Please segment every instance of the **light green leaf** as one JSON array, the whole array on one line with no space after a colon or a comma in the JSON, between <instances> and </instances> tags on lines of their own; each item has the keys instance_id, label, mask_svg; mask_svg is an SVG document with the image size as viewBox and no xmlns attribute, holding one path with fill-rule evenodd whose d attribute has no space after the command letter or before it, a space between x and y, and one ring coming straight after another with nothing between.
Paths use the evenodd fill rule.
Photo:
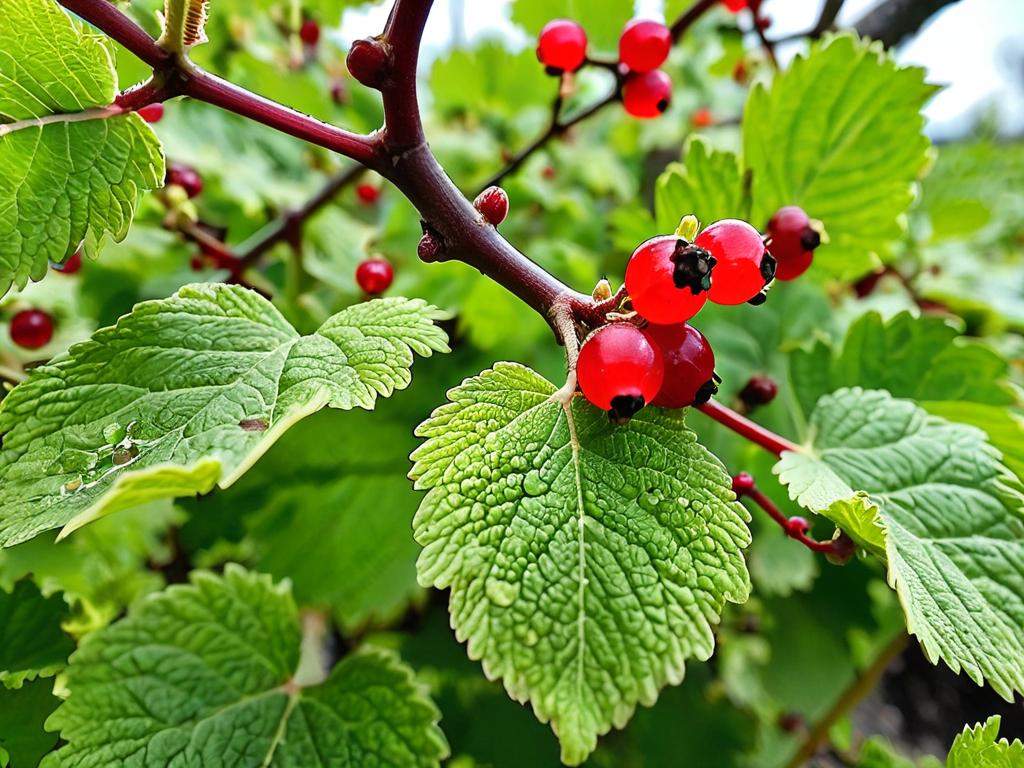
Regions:
<instances>
[{"instance_id":1,"label":"light green leaf","mask_svg":"<svg viewBox=\"0 0 1024 768\"><path fill-rule=\"evenodd\" d=\"M890 582L900 597L909 631L916 634L930 660L943 659L956 673L963 669L975 683L987 682L1005 699L1024 689L1024 572L1018 567L1024 558L1024 495L1019 481L1010 474L981 430L932 416L910 401L893 399L887 392L845 388L822 398L811 417L812 453L795 467L790 453L776 467L795 499L813 511L830 515L832 494L841 496L840 482L853 491L845 510L856 515L855 503L861 503L861 527L866 527L876 509L883 529ZM816 478L825 490L803 491L815 471L810 462L818 463ZM870 496L870 505L857 497L862 492Z\"/></svg>"},{"instance_id":2,"label":"light green leaf","mask_svg":"<svg viewBox=\"0 0 1024 768\"><path fill-rule=\"evenodd\" d=\"M947 759L947 768L1021 768L1024 764L1024 744L1017 738L1011 743L1006 738L998 739L1001 717L992 715L983 725L979 723L972 728L968 726L954 741Z\"/></svg>"},{"instance_id":3,"label":"light green leaf","mask_svg":"<svg viewBox=\"0 0 1024 768\"><path fill-rule=\"evenodd\" d=\"M416 432L428 440L413 453L416 488L428 490L414 521L414 534L424 548L418 566L422 584L451 589L452 623L460 640L468 640L469 657L482 660L486 676L501 679L513 699L529 702L540 721L550 722L561 742L563 761L579 765L595 747L599 735L626 724L638 703L653 704L661 687L681 681L686 658L708 659L713 650L713 628L726 601L744 602L750 586L741 551L749 542L746 511L735 502L724 467L697 442L678 414L652 411L639 415L626 427L612 427L604 414L577 397L568 411L550 397L556 388L533 371L513 363L500 363L449 392L449 399Z\"/></svg>"},{"instance_id":4,"label":"light green leaf","mask_svg":"<svg viewBox=\"0 0 1024 768\"><path fill-rule=\"evenodd\" d=\"M737 157L733 153L717 150L710 150L705 142L699 139L692 139L687 143L683 163L671 163L657 180L655 201L656 215L659 231L672 232L683 215L695 214L704 226L723 218L743 217L741 171Z\"/></svg>"},{"instance_id":5,"label":"light green leaf","mask_svg":"<svg viewBox=\"0 0 1024 768\"><path fill-rule=\"evenodd\" d=\"M0 296L13 284L21 289L30 279L41 280L50 259L59 262L72 254L87 237L95 243L107 232L118 242L126 236L141 191L162 185L165 165L160 145L153 131L135 114L124 115L108 109L118 91L110 44L69 17L57 4L47 0L6 0L0 19Z\"/></svg>"},{"instance_id":6,"label":"light green leaf","mask_svg":"<svg viewBox=\"0 0 1024 768\"><path fill-rule=\"evenodd\" d=\"M0 590L0 684L8 688L19 688L25 680L51 676L64 667L73 646L71 639L61 630L61 623L68 615L67 607L59 595L44 598L35 584L27 579L15 583L10 591Z\"/></svg>"},{"instance_id":7,"label":"light green leaf","mask_svg":"<svg viewBox=\"0 0 1024 768\"><path fill-rule=\"evenodd\" d=\"M924 120L919 111L935 89L925 84L922 69L898 67L879 45L863 43L850 36L838 36L814 45L808 55L796 57L789 69L777 77L770 88L760 85L751 90L744 113L744 165L752 171L753 223L762 227L779 207L791 204L802 206L810 216L823 221L831 241L816 254L815 269L832 276L855 277L868 272L903 228L901 218L914 198L913 184L929 162L929 143L922 131Z\"/></svg>"},{"instance_id":8,"label":"light green leaf","mask_svg":"<svg viewBox=\"0 0 1024 768\"><path fill-rule=\"evenodd\" d=\"M69 743L57 752L62 768L122 764L163 767L171 763L246 768L331 766L340 768L437 766L448 750L436 724L440 714L414 681L410 670L391 654L369 648L344 658L321 684L304 689L293 679L298 665L301 638L298 611L285 585L274 585L269 578L230 565L222 577L196 571L188 586L175 586L144 602L125 619L86 638L72 658L67 673L68 700L46 722Z\"/></svg>"},{"instance_id":9,"label":"light green leaf","mask_svg":"<svg viewBox=\"0 0 1024 768\"><path fill-rule=\"evenodd\" d=\"M444 315L420 300L387 298L353 306L331 317L312 335L300 336L270 303L256 293L237 286L201 284L184 287L170 299L142 303L111 328L104 329L51 364L38 368L0 404L0 432L6 432L0 460L0 479L6 491L0 505L0 543L9 547L42 531L63 526L65 533L106 514L154 499L205 492L215 485L230 486L291 424L323 407L372 409L376 398L409 385L414 352L426 356L446 349L444 332L432 322Z\"/></svg>"}]
</instances>

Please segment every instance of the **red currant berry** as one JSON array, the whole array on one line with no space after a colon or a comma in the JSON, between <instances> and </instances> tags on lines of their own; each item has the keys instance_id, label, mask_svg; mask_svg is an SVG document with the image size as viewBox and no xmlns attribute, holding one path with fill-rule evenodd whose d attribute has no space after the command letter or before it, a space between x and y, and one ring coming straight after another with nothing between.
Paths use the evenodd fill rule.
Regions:
<instances>
[{"instance_id":1,"label":"red currant berry","mask_svg":"<svg viewBox=\"0 0 1024 768\"><path fill-rule=\"evenodd\" d=\"M667 325L686 321L698 313L708 298L708 289L711 285L711 274L714 261L707 252L676 236L659 236L642 243L631 256L625 271L625 285L635 310L649 322Z\"/></svg>"},{"instance_id":2,"label":"red currant berry","mask_svg":"<svg viewBox=\"0 0 1024 768\"><path fill-rule=\"evenodd\" d=\"M642 330L628 323L614 323L600 328L587 338L580 351L577 367L579 385L584 395L593 405L608 412L613 423L624 423L657 395L663 381L664 369L661 355Z\"/></svg>"},{"instance_id":3,"label":"red currant berry","mask_svg":"<svg viewBox=\"0 0 1024 768\"><path fill-rule=\"evenodd\" d=\"M742 497L750 494L756 488L754 479L749 473L741 472L732 478L732 489L737 497Z\"/></svg>"},{"instance_id":4,"label":"red currant berry","mask_svg":"<svg viewBox=\"0 0 1024 768\"><path fill-rule=\"evenodd\" d=\"M777 383L770 377L763 375L756 375L751 377L739 394L740 400L749 408L765 405L773 401L778 393Z\"/></svg>"},{"instance_id":5,"label":"red currant berry","mask_svg":"<svg viewBox=\"0 0 1024 768\"><path fill-rule=\"evenodd\" d=\"M712 112L707 108L698 108L691 116L690 121L693 128L698 129L710 127L714 124L714 118Z\"/></svg>"},{"instance_id":6,"label":"red currant berry","mask_svg":"<svg viewBox=\"0 0 1024 768\"><path fill-rule=\"evenodd\" d=\"M788 518L786 529L790 534L798 536L806 535L811 527L808 521L799 515Z\"/></svg>"},{"instance_id":7,"label":"red currant berry","mask_svg":"<svg viewBox=\"0 0 1024 768\"><path fill-rule=\"evenodd\" d=\"M587 38L585 31L577 22L564 19L556 19L546 24L538 37L537 58L551 73L574 72L581 67L586 58Z\"/></svg>"},{"instance_id":8,"label":"red currant berry","mask_svg":"<svg viewBox=\"0 0 1024 768\"><path fill-rule=\"evenodd\" d=\"M159 122L163 118L165 109L163 103L157 102L142 107L137 110L137 114L146 122L151 124Z\"/></svg>"},{"instance_id":9,"label":"red currant berry","mask_svg":"<svg viewBox=\"0 0 1024 768\"><path fill-rule=\"evenodd\" d=\"M785 206L777 211L768 224L767 229L772 255L777 259L776 278L786 281L797 278L809 268L813 259L813 252L821 244L821 235L812 225L806 213L799 206Z\"/></svg>"},{"instance_id":10,"label":"red currant berry","mask_svg":"<svg viewBox=\"0 0 1024 768\"><path fill-rule=\"evenodd\" d=\"M179 164L170 164L168 168L166 180L168 184L172 184L180 186L184 189L189 198L194 198L202 192L203 188L203 181L201 176L193 169L185 165Z\"/></svg>"},{"instance_id":11,"label":"red currant berry","mask_svg":"<svg viewBox=\"0 0 1024 768\"><path fill-rule=\"evenodd\" d=\"M53 336L54 328L52 318L47 313L37 309L28 309L17 312L11 319L9 331L11 340L20 347L31 350L39 349L49 343Z\"/></svg>"},{"instance_id":12,"label":"red currant berry","mask_svg":"<svg viewBox=\"0 0 1024 768\"><path fill-rule=\"evenodd\" d=\"M378 202L381 193L379 188L371 184L361 184L356 187L356 193L359 200L363 205L372 206Z\"/></svg>"},{"instance_id":13,"label":"red currant berry","mask_svg":"<svg viewBox=\"0 0 1024 768\"><path fill-rule=\"evenodd\" d=\"M346 65L351 75L360 83L368 87L379 89L384 83L390 68L390 46L382 40L375 38L356 40L347 54Z\"/></svg>"},{"instance_id":14,"label":"red currant berry","mask_svg":"<svg viewBox=\"0 0 1024 768\"><path fill-rule=\"evenodd\" d=\"M508 194L500 187L492 185L479 194L474 201L474 206L488 222L494 226L498 226L506 217L509 209Z\"/></svg>"},{"instance_id":15,"label":"red currant berry","mask_svg":"<svg viewBox=\"0 0 1024 768\"><path fill-rule=\"evenodd\" d=\"M659 69L647 73L628 75L622 93L623 104L626 111L631 116L644 119L658 117L667 109L671 101L672 93L672 82L668 75Z\"/></svg>"},{"instance_id":16,"label":"red currant berry","mask_svg":"<svg viewBox=\"0 0 1024 768\"><path fill-rule=\"evenodd\" d=\"M714 370L715 364L714 353L706 339L698 330L687 324L681 323L672 325L662 325L650 324L644 331L660 351L664 362L664 381L652 404L657 406L676 409L706 402L718 391Z\"/></svg>"},{"instance_id":17,"label":"red currant berry","mask_svg":"<svg viewBox=\"0 0 1024 768\"><path fill-rule=\"evenodd\" d=\"M362 261L358 266L356 272L356 280L360 288L367 294L371 296L379 295L389 288L394 278L394 271L392 265L386 260L382 258L373 258Z\"/></svg>"},{"instance_id":18,"label":"red currant berry","mask_svg":"<svg viewBox=\"0 0 1024 768\"><path fill-rule=\"evenodd\" d=\"M642 73L657 69L665 62L671 49L672 39L670 30L663 24L656 21L635 19L627 23L619 41L619 61L633 72Z\"/></svg>"},{"instance_id":19,"label":"red currant berry","mask_svg":"<svg viewBox=\"0 0 1024 768\"><path fill-rule=\"evenodd\" d=\"M82 253L80 248L63 262L50 262L51 268L63 274L75 274L81 269L82 263Z\"/></svg>"},{"instance_id":20,"label":"red currant berry","mask_svg":"<svg viewBox=\"0 0 1024 768\"><path fill-rule=\"evenodd\" d=\"M311 19L307 19L301 25L298 33L302 42L308 46L316 46L320 37L320 27L318 23Z\"/></svg>"},{"instance_id":21,"label":"red currant berry","mask_svg":"<svg viewBox=\"0 0 1024 768\"><path fill-rule=\"evenodd\" d=\"M734 305L753 300L757 303L762 290L774 277L775 259L768 253L761 235L748 223L733 219L724 219L714 223L702 231L695 239L694 244L706 250L717 261L709 294L710 300L719 304Z\"/></svg>"}]
</instances>

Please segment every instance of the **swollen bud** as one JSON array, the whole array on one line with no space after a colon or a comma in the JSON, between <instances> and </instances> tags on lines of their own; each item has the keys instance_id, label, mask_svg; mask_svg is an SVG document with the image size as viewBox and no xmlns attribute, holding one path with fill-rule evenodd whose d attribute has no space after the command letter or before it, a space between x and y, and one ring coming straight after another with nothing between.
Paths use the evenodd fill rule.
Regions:
<instances>
[{"instance_id":1,"label":"swollen bud","mask_svg":"<svg viewBox=\"0 0 1024 768\"><path fill-rule=\"evenodd\" d=\"M753 375L739 394L741 401L749 408L765 405L773 401L778 393L777 383L770 377L763 375Z\"/></svg>"},{"instance_id":2,"label":"swollen bud","mask_svg":"<svg viewBox=\"0 0 1024 768\"><path fill-rule=\"evenodd\" d=\"M501 187L491 186L480 193L474 201L474 206L489 223L496 227L506 218L509 208L509 202L507 194Z\"/></svg>"},{"instance_id":3,"label":"swollen bud","mask_svg":"<svg viewBox=\"0 0 1024 768\"><path fill-rule=\"evenodd\" d=\"M357 81L366 86L380 90L384 84L390 70L391 60L391 50L389 44L378 38L368 38L355 41L349 51L346 62L348 70Z\"/></svg>"},{"instance_id":4,"label":"swollen bud","mask_svg":"<svg viewBox=\"0 0 1024 768\"><path fill-rule=\"evenodd\" d=\"M439 261L441 252L440 244L437 238L429 232L425 231L420 240L417 249L417 254L422 261L427 263Z\"/></svg>"}]
</instances>

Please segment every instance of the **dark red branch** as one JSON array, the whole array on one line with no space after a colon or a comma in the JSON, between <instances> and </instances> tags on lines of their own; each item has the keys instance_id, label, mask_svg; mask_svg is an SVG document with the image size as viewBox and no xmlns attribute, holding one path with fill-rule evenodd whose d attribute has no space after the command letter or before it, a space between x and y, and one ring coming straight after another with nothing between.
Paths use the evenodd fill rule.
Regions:
<instances>
[{"instance_id":1,"label":"dark red branch","mask_svg":"<svg viewBox=\"0 0 1024 768\"><path fill-rule=\"evenodd\" d=\"M160 48L149 34L108 0L57 0L61 5L96 27L123 46L138 58L156 70L163 70L173 66L173 56Z\"/></svg>"},{"instance_id":2,"label":"dark red branch","mask_svg":"<svg viewBox=\"0 0 1024 768\"><path fill-rule=\"evenodd\" d=\"M392 153L397 153L425 142L420 115L416 79L420 45L424 28L432 6L432 0L395 0L383 36L393 53L392 68L386 86L382 90L383 103L385 115L384 145Z\"/></svg>"},{"instance_id":3,"label":"dark red branch","mask_svg":"<svg viewBox=\"0 0 1024 768\"><path fill-rule=\"evenodd\" d=\"M788 451L797 452L801 449L795 444L748 419L735 411L713 400L705 404L698 406L699 410L709 417L745 438L777 456Z\"/></svg>"}]
</instances>

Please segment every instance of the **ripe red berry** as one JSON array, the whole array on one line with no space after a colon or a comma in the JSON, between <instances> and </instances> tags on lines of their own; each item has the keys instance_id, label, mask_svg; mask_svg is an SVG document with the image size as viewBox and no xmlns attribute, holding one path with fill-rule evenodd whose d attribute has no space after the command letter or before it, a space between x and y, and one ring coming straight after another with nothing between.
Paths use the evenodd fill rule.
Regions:
<instances>
[{"instance_id":1,"label":"ripe red berry","mask_svg":"<svg viewBox=\"0 0 1024 768\"><path fill-rule=\"evenodd\" d=\"M180 186L184 189L189 198L193 198L199 195L203 189L203 180L199 173L190 167L182 164L170 164L168 168L166 180L168 184L172 184Z\"/></svg>"},{"instance_id":2,"label":"ripe red berry","mask_svg":"<svg viewBox=\"0 0 1024 768\"><path fill-rule=\"evenodd\" d=\"M316 46L320 37L320 27L318 23L311 19L307 19L301 25L298 33L300 38L303 43L309 46Z\"/></svg>"},{"instance_id":3,"label":"ripe red berry","mask_svg":"<svg viewBox=\"0 0 1024 768\"><path fill-rule=\"evenodd\" d=\"M376 204L380 197L380 189L372 184L361 184L356 187L356 193L359 200L362 204L369 206Z\"/></svg>"},{"instance_id":4,"label":"ripe red berry","mask_svg":"<svg viewBox=\"0 0 1024 768\"><path fill-rule=\"evenodd\" d=\"M491 186L480 193L474 201L474 206L488 222L494 226L498 226L506 217L509 209L509 202L507 194L501 187Z\"/></svg>"},{"instance_id":5,"label":"ripe red berry","mask_svg":"<svg viewBox=\"0 0 1024 768\"><path fill-rule=\"evenodd\" d=\"M749 473L741 472L732 478L732 489L737 497L742 497L751 493L755 488L755 483L754 479Z\"/></svg>"},{"instance_id":6,"label":"ripe red berry","mask_svg":"<svg viewBox=\"0 0 1024 768\"><path fill-rule=\"evenodd\" d=\"M740 400L750 408L768 404L774 400L778 393L778 385L771 377L763 375L753 375L739 393Z\"/></svg>"},{"instance_id":7,"label":"ripe red berry","mask_svg":"<svg viewBox=\"0 0 1024 768\"><path fill-rule=\"evenodd\" d=\"M672 93L672 83L670 77L660 69L645 73L628 75L626 79L622 93L623 104L626 111L631 116L644 119L658 117L667 109L671 101Z\"/></svg>"},{"instance_id":8,"label":"ripe red berry","mask_svg":"<svg viewBox=\"0 0 1024 768\"><path fill-rule=\"evenodd\" d=\"M142 107L137 110L137 114L145 121L151 124L159 122L164 117L164 107L163 103L157 102Z\"/></svg>"},{"instance_id":9,"label":"ripe red berry","mask_svg":"<svg viewBox=\"0 0 1024 768\"><path fill-rule=\"evenodd\" d=\"M540 62L553 73L574 72L582 65L586 58L587 36L582 27L574 21L563 19L556 19L545 25L538 38L537 57Z\"/></svg>"},{"instance_id":10,"label":"ripe red berry","mask_svg":"<svg viewBox=\"0 0 1024 768\"><path fill-rule=\"evenodd\" d=\"M702 231L695 239L694 244L704 249L715 259L716 265L708 296L715 304L734 305L753 300L757 303L762 290L774 276L775 260L768 252L760 234L748 223L733 219L724 219L714 223Z\"/></svg>"},{"instance_id":11,"label":"ripe red berry","mask_svg":"<svg viewBox=\"0 0 1024 768\"><path fill-rule=\"evenodd\" d=\"M354 41L347 55L346 65L351 75L360 83L368 87L380 89L386 79L390 66L390 46L382 40L377 38L370 38Z\"/></svg>"},{"instance_id":12,"label":"ripe red berry","mask_svg":"<svg viewBox=\"0 0 1024 768\"><path fill-rule=\"evenodd\" d=\"M663 24L656 21L636 19L627 23L619 41L619 59L629 70L639 73L649 72L658 68L665 62L671 49L672 39L670 30Z\"/></svg>"},{"instance_id":13,"label":"ripe red berry","mask_svg":"<svg viewBox=\"0 0 1024 768\"><path fill-rule=\"evenodd\" d=\"M770 239L770 249L777 262L776 277L785 281L797 278L809 268L813 259L813 252L821 244L821 235L812 225L808 216L799 206L785 206L777 211L767 225L767 234Z\"/></svg>"},{"instance_id":14,"label":"ripe red berry","mask_svg":"<svg viewBox=\"0 0 1024 768\"><path fill-rule=\"evenodd\" d=\"M651 323L666 324L680 323L689 319L698 313L708 298L708 289L711 285L711 274L714 261L707 252L676 236L659 236L642 243L631 256L625 271L625 285L635 310Z\"/></svg>"},{"instance_id":15,"label":"ripe red berry","mask_svg":"<svg viewBox=\"0 0 1024 768\"><path fill-rule=\"evenodd\" d=\"M711 110L707 108L698 108L691 116L690 120L692 127L699 129L708 127L713 125L715 121Z\"/></svg>"},{"instance_id":16,"label":"ripe red berry","mask_svg":"<svg viewBox=\"0 0 1024 768\"><path fill-rule=\"evenodd\" d=\"M585 397L597 407L608 412L612 422L624 423L656 396L663 380L664 370L661 354L643 331L628 323L614 323L600 328L587 338L580 351L577 367L579 385Z\"/></svg>"},{"instance_id":17,"label":"ripe red berry","mask_svg":"<svg viewBox=\"0 0 1024 768\"><path fill-rule=\"evenodd\" d=\"M722 0L723 3L730 12L738 13L747 7L747 0Z\"/></svg>"},{"instance_id":18,"label":"ripe red berry","mask_svg":"<svg viewBox=\"0 0 1024 768\"><path fill-rule=\"evenodd\" d=\"M356 269L356 280L360 288L367 294L371 296L379 295L389 288L394 278L394 269L388 261L382 258L371 258L361 262Z\"/></svg>"},{"instance_id":19,"label":"ripe red berry","mask_svg":"<svg viewBox=\"0 0 1024 768\"><path fill-rule=\"evenodd\" d=\"M657 406L676 409L707 402L718 390L714 372L715 362L714 353L706 339L696 328L684 323L669 325L650 324L644 331L661 352L664 365L664 381L652 404Z\"/></svg>"},{"instance_id":20,"label":"ripe red berry","mask_svg":"<svg viewBox=\"0 0 1024 768\"><path fill-rule=\"evenodd\" d=\"M28 309L17 312L11 319L9 331L11 340L20 347L31 350L39 349L49 343L53 336L54 327L52 318L47 313L37 309Z\"/></svg>"},{"instance_id":21,"label":"ripe red berry","mask_svg":"<svg viewBox=\"0 0 1024 768\"><path fill-rule=\"evenodd\" d=\"M63 262L50 262L51 268L63 274L75 274L81 269L82 263L82 256L81 247Z\"/></svg>"}]
</instances>

